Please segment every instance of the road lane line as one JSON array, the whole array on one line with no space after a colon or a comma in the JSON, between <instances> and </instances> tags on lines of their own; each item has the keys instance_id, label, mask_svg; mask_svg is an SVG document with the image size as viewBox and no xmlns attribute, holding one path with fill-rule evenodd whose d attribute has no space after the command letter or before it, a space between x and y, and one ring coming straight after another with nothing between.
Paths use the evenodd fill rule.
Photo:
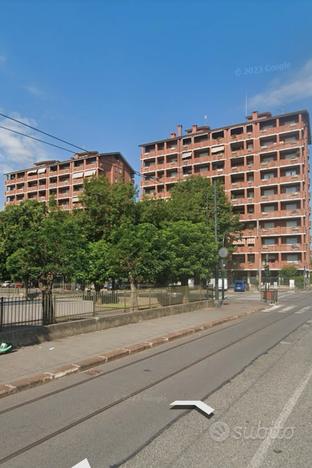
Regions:
<instances>
[{"instance_id":1,"label":"road lane line","mask_svg":"<svg viewBox=\"0 0 312 468\"><path fill-rule=\"evenodd\" d=\"M249 463L247 468L259 468L262 464L271 445L273 441L275 441L276 437L271 438L271 434L278 434L279 430L283 427L294 408L312 376L312 367L310 370L302 380L300 384L296 388L294 392L287 402L276 420L274 425L268 435L263 441L260 445L258 449Z\"/></svg>"},{"instance_id":2,"label":"road lane line","mask_svg":"<svg viewBox=\"0 0 312 468\"><path fill-rule=\"evenodd\" d=\"M295 312L295 314L301 314L309 310L311 310L311 306L308 306L304 307Z\"/></svg>"},{"instance_id":3,"label":"road lane line","mask_svg":"<svg viewBox=\"0 0 312 468\"><path fill-rule=\"evenodd\" d=\"M262 312L268 313L277 309L281 308L282 307L281 303L280 305L276 305L276 304L274 305L269 308L262 310Z\"/></svg>"},{"instance_id":4,"label":"road lane line","mask_svg":"<svg viewBox=\"0 0 312 468\"><path fill-rule=\"evenodd\" d=\"M289 311L294 309L296 307L294 304L293 306L289 306L278 311L280 313L285 313Z\"/></svg>"}]
</instances>

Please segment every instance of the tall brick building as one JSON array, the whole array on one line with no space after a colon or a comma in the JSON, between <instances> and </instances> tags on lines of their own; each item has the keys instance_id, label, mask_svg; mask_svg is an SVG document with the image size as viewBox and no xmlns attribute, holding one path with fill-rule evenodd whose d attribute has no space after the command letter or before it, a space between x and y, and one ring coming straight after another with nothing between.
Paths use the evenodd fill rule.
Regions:
<instances>
[{"instance_id":1,"label":"tall brick building","mask_svg":"<svg viewBox=\"0 0 312 468\"><path fill-rule=\"evenodd\" d=\"M47 202L51 196L54 196L58 205L64 209L73 209L79 206L79 195L82 193L84 180L92 176L105 175L111 183L120 181L129 182L133 182L134 171L120 152L112 153L100 153L94 152L77 153L71 159L63 161L51 160L35 163L33 167L27 169L16 171L6 174L5 187L5 201L6 205L18 204L26 200L34 200Z\"/></svg>"},{"instance_id":2,"label":"tall brick building","mask_svg":"<svg viewBox=\"0 0 312 468\"><path fill-rule=\"evenodd\" d=\"M141 171L143 175L141 183L142 196L150 196L158 198L168 198L174 184L192 175L199 175L223 182L225 190L234 207L234 211L239 214L244 227L241 240L237 241L236 250L232 257L231 269L234 277L244 277L253 283L261 272L264 262L268 262L272 274L277 276L279 270L288 265L294 265L303 272L310 272L310 200L309 159L310 129L308 112L304 110L275 116L267 112L263 113L253 112L245 122L214 129L207 126L194 125L182 135L182 125L168 138L141 145Z\"/></svg>"}]
</instances>

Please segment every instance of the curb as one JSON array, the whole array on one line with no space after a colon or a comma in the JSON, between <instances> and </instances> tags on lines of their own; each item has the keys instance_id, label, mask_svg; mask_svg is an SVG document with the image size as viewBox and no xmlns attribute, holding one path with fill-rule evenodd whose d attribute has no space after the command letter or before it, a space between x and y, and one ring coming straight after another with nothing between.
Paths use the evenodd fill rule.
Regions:
<instances>
[{"instance_id":1,"label":"curb","mask_svg":"<svg viewBox=\"0 0 312 468\"><path fill-rule=\"evenodd\" d=\"M239 319L247 316L262 309L262 308L227 317L210 321L196 326L172 332L164 336L157 337L150 340L128 346L92 356L72 364L64 365L49 372L38 373L6 384L0 384L0 399L18 392L47 383L51 381L101 365L118 359L150 349L175 340L209 329L215 326Z\"/></svg>"}]
</instances>

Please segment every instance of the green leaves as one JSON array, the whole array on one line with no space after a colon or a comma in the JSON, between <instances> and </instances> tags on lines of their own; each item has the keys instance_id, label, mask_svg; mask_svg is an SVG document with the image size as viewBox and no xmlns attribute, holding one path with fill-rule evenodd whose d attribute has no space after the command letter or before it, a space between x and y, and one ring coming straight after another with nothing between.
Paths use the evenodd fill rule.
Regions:
<instances>
[{"instance_id":1,"label":"green leaves","mask_svg":"<svg viewBox=\"0 0 312 468\"><path fill-rule=\"evenodd\" d=\"M86 246L86 240L81 228L72 215L54 208L49 212L44 205L34 202L27 202L21 205L7 208L2 214L0 223L2 234L2 248L5 253L5 263L8 273L14 278L25 282L31 280L43 278L48 274L54 276L61 275L72 277L77 269Z\"/></svg>"},{"instance_id":2,"label":"green leaves","mask_svg":"<svg viewBox=\"0 0 312 468\"><path fill-rule=\"evenodd\" d=\"M163 285L179 281L186 285L188 278L193 278L198 283L210 277L216 261L218 248L225 243L231 250L231 238L234 232L239 229L238 220L234 215L221 185L217 185L217 206L215 211L214 190L208 179L197 176L176 184L170 200L135 200L136 193L134 187L130 184L119 183L111 185L105 177L94 178L86 182L81 200L84 208L71 213L59 210L53 201L47 206L41 203L28 201L18 206L10 206L0 213L0 271L4 274L8 273L17 280L30 281L35 279L47 284L49 279L62 274L67 280L75 279L83 283L90 282L99 287L111 279L121 280L127 279L134 289L138 283L155 283ZM215 212L217 214L218 228L217 243L215 239L214 222Z\"/></svg>"}]
</instances>

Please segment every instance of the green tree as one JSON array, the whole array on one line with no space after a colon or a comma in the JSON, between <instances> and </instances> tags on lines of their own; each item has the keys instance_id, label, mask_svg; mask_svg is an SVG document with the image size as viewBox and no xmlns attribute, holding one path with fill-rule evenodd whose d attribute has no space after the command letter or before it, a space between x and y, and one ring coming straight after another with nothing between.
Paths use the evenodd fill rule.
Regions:
<instances>
[{"instance_id":1,"label":"green tree","mask_svg":"<svg viewBox=\"0 0 312 468\"><path fill-rule=\"evenodd\" d=\"M76 271L81 271L82 266L85 262L86 242L82 229L73 215L53 207L49 209L42 204L33 203L27 203L4 210L1 227L4 237L2 241L4 248L7 253L6 267L11 275L27 284L31 280L36 279L43 294L44 317L51 317L53 313L51 297L52 288L54 280L57 276L62 275L67 278L72 278Z\"/></svg>"},{"instance_id":2,"label":"green tree","mask_svg":"<svg viewBox=\"0 0 312 468\"><path fill-rule=\"evenodd\" d=\"M178 221L176 222L168 223L164 228L163 234L165 238L167 247L171 254L169 271L170 273L170 281L175 282L180 281L183 286L188 285L188 279L193 278L197 284L202 283L209 279L217 257L217 249L213 234L206 223L193 223L189 221Z\"/></svg>"},{"instance_id":3,"label":"green tree","mask_svg":"<svg viewBox=\"0 0 312 468\"><path fill-rule=\"evenodd\" d=\"M163 199L144 199L137 203L138 219L139 223L149 223L154 225L158 227L163 223L167 221L170 221L170 217L169 206L167 201Z\"/></svg>"},{"instance_id":4,"label":"green tree","mask_svg":"<svg viewBox=\"0 0 312 468\"><path fill-rule=\"evenodd\" d=\"M81 221L82 225L85 227L89 240L93 241L97 241L101 239L109 239L111 234L112 229L126 222L135 222L136 216L136 206L135 199L136 191L132 184L128 183L120 183L110 184L106 177L102 176L103 177L93 178L85 182L84 189L81 199L84 209L77 214Z\"/></svg>"},{"instance_id":5,"label":"green tree","mask_svg":"<svg viewBox=\"0 0 312 468\"><path fill-rule=\"evenodd\" d=\"M96 242L89 243L88 248L88 253L87 268L84 264L84 272L86 276L87 281L93 283L96 291L99 292L104 283L112 277L111 260L111 246L106 240L100 240Z\"/></svg>"},{"instance_id":6,"label":"green tree","mask_svg":"<svg viewBox=\"0 0 312 468\"><path fill-rule=\"evenodd\" d=\"M135 225L127 223L122 225L118 228L114 230L112 246L110 250L110 260L112 276L116 278L127 278L131 287L132 307L137 308L137 297L136 293L139 282L155 282L159 276L161 276L165 270L169 268L171 260L171 254L161 230L151 224L147 223Z\"/></svg>"},{"instance_id":7,"label":"green tree","mask_svg":"<svg viewBox=\"0 0 312 468\"><path fill-rule=\"evenodd\" d=\"M233 233L240 231L239 217L233 214L232 207L224 191L223 186L217 182L215 187L216 193L216 204L214 198L214 188L209 179L198 176L193 176L182 182L176 184L172 192L168 205L169 214L171 221L189 221L193 223L206 223L210 230L214 232L215 220L215 212L217 215L217 225L218 241L219 245L231 246Z\"/></svg>"}]
</instances>

